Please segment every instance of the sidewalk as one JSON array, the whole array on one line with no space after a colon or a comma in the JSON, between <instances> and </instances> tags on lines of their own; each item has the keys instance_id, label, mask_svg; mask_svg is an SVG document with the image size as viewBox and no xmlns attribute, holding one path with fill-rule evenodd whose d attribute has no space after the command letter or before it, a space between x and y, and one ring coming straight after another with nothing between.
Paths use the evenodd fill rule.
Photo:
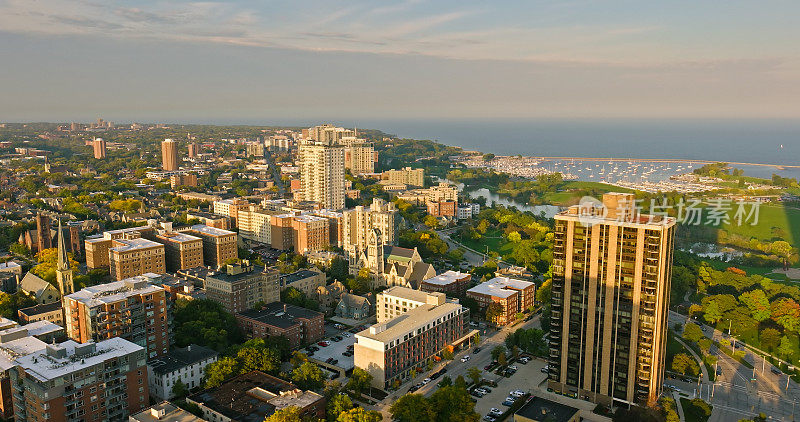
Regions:
<instances>
[{"instance_id":1,"label":"sidewalk","mask_svg":"<svg viewBox=\"0 0 800 422\"><path fill-rule=\"evenodd\" d=\"M679 416L681 422L685 422L685 418L682 406L680 401L681 397L680 396L677 392L673 391L672 394L676 404L676 409Z\"/></svg>"},{"instance_id":2,"label":"sidewalk","mask_svg":"<svg viewBox=\"0 0 800 422\"><path fill-rule=\"evenodd\" d=\"M704 364L702 358L698 356L694 350L685 343L682 339L675 335L675 339L685 347L695 359L698 363L702 374L703 382L711 382L710 377Z\"/></svg>"}]
</instances>

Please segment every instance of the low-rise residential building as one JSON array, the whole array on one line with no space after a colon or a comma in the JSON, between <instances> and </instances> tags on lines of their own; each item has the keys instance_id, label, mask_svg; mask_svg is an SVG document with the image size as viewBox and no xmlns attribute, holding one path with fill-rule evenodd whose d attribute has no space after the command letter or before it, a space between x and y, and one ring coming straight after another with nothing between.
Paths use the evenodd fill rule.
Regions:
<instances>
[{"instance_id":1,"label":"low-rise residential building","mask_svg":"<svg viewBox=\"0 0 800 422\"><path fill-rule=\"evenodd\" d=\"M465 204L460 204L457 209L456 219L463 220L472 218L476 216L480 213L480 205L476 203L469 203Z\"/></svg>"},{"instance_id":2,"label":"low-rise residential building","mask_svg":"<svg viewBox=\"0 0 800 422\"><path fill-rule=\"evenodd\" d=\"M454 296L460 296L464 295L471 281L471 274L450 270L435 277L423 280L420 285L420 290L427 292L440 292Z\"/></svg>"},{"instance_id":3,"label":"low-rise residential building","mask_svg":"<svg viewBox=\"0 0 800 422\"><path fill-rule=\"evenodd\" d=\"M457 201L429 201L426 205L427 209L427 213L435 217L456 217L457 211L458 206Z\"/></svg>"},{"instance_id":4,"label":"low-rise residential building","mask_svg":"<svg viewBox=\"0 0 800 422\"><path fill-rule=\"evenodd\" d=\"M60 300L56 302L36 305L28 308L19 309L18 312L19 321L24 324L39 321L47 321L63 327L64 323L62 303Z\"/></svg>"},{"instance_id":5,"label":"low-rise residential building","mask_svg":"<svg viewBox=\"0 0 800 422\"><path fill-rule=\"evenodd\" d=\"M250 309L239 312L235 316L240 327L248 337L264 337L283 336L287 338L292 348L296 348L302 345L316 342L324 338L324 314L304 308L279 302L275 302L266 305L259 309Z\"/></svg>"},{"instance_id":6,"label":"low-rise residential building","mask_svg":"<svg viewBox=\"0 0 800 422\"><path fill-rule=\"evenodd\" d=\"M484 309L493 303L499 304L502 310L499 315L495 316L491 322L500 325L508 324L513 322L517 313L529 308L533 306L535 294L535 284L530 282L502 277L496 277L467 290L467 296L476 300L481 308Z\"/></svg>"},{"instance_id":7,"label":"low-rise residential building","mask_svg":"<svg viewBox=\"0 0 800 422\"><path fill-rule=\"evenodd\" d=\"M372 313L372 305L367 297L347 293L343 293L335 311L335 315L339 317L344 318L359 320L369 317Z\"/></svg>"},{"instance_id":8,"label":"low-rise residential building","mask_svg":"<svg viewBox=\"0 0 800 422\"><path fill-rule=\"evenodd\" d=\"M253 371L233 378L216 387L202 391L188 397L187 402L197 405L200 409L205 420L217 422L249 422L262 421L276 412L291 406L298 407L301 417L315 419L325 419L325 398L314 392L301 390L293 384L259 371Z\"/></svg>"},{"instance_id":9,"label":"low-rise residential building","mask_svg":"<svg viewBox=\"0 0 800 422\"><path fill-rule=\"evenodd\" d=\"M356 341L354 348L354 365L373 375L372 386L379 388L397 387L403 382L410 379L413 371L420 371L446 348L462 341L466 333L465 318L466 310L460 304L449 302L442 302L438 304L423 304L387 322L379 323L355 335Z\"/></svg>"},{"instance_id":10,"label":"low-rise residential building","mask_svg":"<svg viewBox=\"0 0 800 422\"><path fill-rule=\"evenodd\" d=\"M326 279L326 274L315 268L308 269L301 269L293 273L280 275L280 285L281 291L292 287L302 292L308 297L313 297L316 293L318 288L325 285Z\"/></svg>"},{"instance_id":11,"label":"low-rise residential building","mask_svg":"<svg viewBox=\"0 0 800 422\"><path fill-rule=\"evenodd\" d=\"M174 349L166 354L148 361L148 378L150 394L159 399L168 400L174 397L173 390L176 384L180 381L188 390L201 386L206 366L216 361L218 356L217 351L191 343L188 347Z\"/></svg>"},{"instance_id":12,"label":"low-rise residential building","mask_svg":"<svg viewBox=\"0 0 800 422\"><path fill-rule=\"evenodd\" d=\"M342 294L347 293L347 288L339 281L337 280L332 283L317 288L316 299L320 305L321 309L328 311L336 306L337 306Z\"/></svg>"},{"instance_id":13,"label":"low-rise residential building","mask_svg":"<svg viewBox=\"0 0 800 422\"><path fill-rule=\"evenodd\" d=\"M88 287L64 297L64 318L67 334L70 338L82 343L120 337L140 345L146 347L150 358L168 353L169 345L169 324L165 290L149 283L149 278L145 276L136 276L129 279Z\"/></svg>"},{"instance_id":14,"label":"low-rise residential building","mask_svg":"<svg viewBox=\"0 0 800 422\"><path fill-rule=\"evenodd\" d=\"M14 395L14 415L17 420L40 422L83 420L124 420L132 413L137 413L147 406L149 399L147 379L146 352L143 347L121 338L112 338L97 342L79 344L71 340L59 344L47 345L45 349L14 359L15 367L9 372Z\"/></svg>"},{"instance_id":15,"label":"low-rise residential building","mask_svg":"<svg viewBox=\"0 0 800 422\"><path fill-rule=\"evenodd\" d=\"M128 422L158 422L162 421L167 422L206 422L206 420L196 416L189 412L180 408L168 401L165 401L154 405L138 413L129 416Z\"/></svg>"},{"instance_id":16,"label":"low-rise residential building","mask_svg":"<svg viewBox=\"0 0 800 422\"><path fill-rule=\"evenodd\" d=\"M403 184L411 187L422 188L424 185L424 169L420 168L416 169L412 169L411 167L405 167L398 170L388 170L383 172L381 179L388 181L391 184Z\"/></svg>"},{"instance_id":17,"label":"low-rise residential building","mask_svg":"<svg viewBox=\"0 0 800 422\"><path fill-rule=\"evenodd\" d=\"M240 264L228 264L224 271L208 274L204 283L207 298L214 300L222 304L228 312L235 313L250 309L258 302L269 303L280 301L279 271L274 267L260 268L255 268L246 261Z\"/></svg>"},{"instance_id":18,"label":"low-rise residential building","mask_svg":"<svg viewBox=\"0 0 800 422\"><path fill-rule=\"evenodd\" d=\"M513 422L579 422L583 420L580 409L550 400L543 397L533 397L514 413Z\"/></svg>"}]
</instances>

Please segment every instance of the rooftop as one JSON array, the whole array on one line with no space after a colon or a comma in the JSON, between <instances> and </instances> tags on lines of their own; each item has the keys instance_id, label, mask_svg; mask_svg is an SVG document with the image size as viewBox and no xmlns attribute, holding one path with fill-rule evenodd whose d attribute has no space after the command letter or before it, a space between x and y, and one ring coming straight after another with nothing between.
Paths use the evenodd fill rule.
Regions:
<instances>
[{"instance_id":1,"label":"rooftop","mask_svg":"<svg viewBox=\"0 0 800 422\"><path fill-rule=\"evenodd\" d=\"M29 323L29 324L7 328L0 331L0 341L10 335L12 336L16 333L22 336L26 336L37 337L56 333L63 332L64 328L49 321L42 320Z\"/></svg>"},{"instance_id":2,"label":"rooftop","mask_svg":"<svg viewBox=\"0 0 800 422\"><path fill-rule=\"evenodd\" d=\"M199 224L191 226L191 229L201 233L216 236L230 235L235 234L235 232Z\"/></svg>"},{"instance_id":3,"label":"rooftop","mask_svg":"<svg viewBox=\"0 0 800 422\"><path fill-rule=\"evenodd\" d=\"M192 422L205 421L191 413L176 406L169 402L165 401L154 405L137 414L129 416L129 422L154 422L158 421L179 422Z\"/></svg>"},{"instance_id":4,"label":"rooftop","mask_svg":"<svg viewBox=\"0 0 800 422\"><path fill-rule=\"evenodd\" d=\"M62 303L59 301L47 304L41 304L26 308L20 309L19 312L29 317L41 314L57 311L62 309Z\"/></svg>"},{"instance_id":5,"label":"rooftop","mask_svg":"<svg viewBox=\"0 0 800 422\"><path fill-rule=\"evenodd\" d=\"M427 303L427 297L429 293L400 286L394 286L385 290L380 293L381 295L386 296L396 297L404 299L423 303Z\"/></svg>"},{"instance_id":6,"label":"rooftop","mask_svg":"<svg viewBox=\"0 0 800 422\"><path fill-rule=\"evenodd\" d=\"M303 215L296 216L295 219L296 221L308 223L311 222L328 221L327 220L326 218L313 215L305 214L301 214Z\"/></svg>"},{"instance_id":7,"label":"rooftop","mask_svg":"<svg viewBox=\"0 0 800 422\"><path fill-rule=\"evenodd\" d=\"M403 336L419 328L437 320L451 313L458 314L463 313L463 307L457 303L447 302L436 306L428 304L424 304L409 311L384 323L376 324L369 328L356 334L356 338L361 337L378 341L382 343L388 343L398 339L402 339Z\"/></svg>"},{"instance_id":8,"label":"rooftop","mask_svg":"<svg viewBox=\"0 0 800 422\"><path fill-rule=\"evenodd\" d=\"M90 343L79 344L72 340L68 340L58 345L47 345L46 350L40 350L36 352L16 359L16 363L25 370L27 374L43 382L49 381L98 364L110 359L116 358L139 351L143 352L144 348L119 337L105 340L98 343Z\"/></svg>"},{"instance_id":9,"label":"rooftop","mask_svg":"<svg viewBox=\"0 0 800 422\"><path fill-rule=\"evenodd\" d=\"M534 283L517 279L506 277L496 277L486 282L506 287L510 287L516 289L524 289L529 287L534 286Z\"/></svg>"},{"instance_id":10,"label":"rooftop","mask_svg":"<svg viewBox=\"0 0 800 422\"><path fill-rule=\"evenodd\" d=\"M259 309L251 309L240 312L239 315L263 323L282 328L287 328L299 323L297 318L311 319L324 315L321 313L304 308L280 302L273 302Z\"/></svg>"},{"instance_id":11,"label":"rooftop","mask_svg":"<svg viewBox=\"0 0 800 422\"><path fill-rule=\"evenodd\" d=\"M202 241L201 238L184 233L176 232L170 232L158 235L157 236L158 238L167 239L170 241L184 243L182 242Z\"/></svg>"},{"instance_id":12,"label":"rooftop","mask_svg":"<svg viewBox=\"0 0 800 422\"><path fill-rule=\"evenodd\" d=\"M123 300L129 296L152 293L165 290L161 287L155 286L150 283L151 278L144 275L141 275L118 281L85 288L77 292L65 296L91 307Z\"/></svg>"},{"instance_id":13,"label":"rooftop","mask_svg":"<svg viewBox=\"0 0 800 422\"><path fill-rule=\"evenodd\" d=\"M111 251L122 252L144 249L158 247L164 248L161 244L156 242L141 238L134 239L118 239L114 241L124 245L110 248Z\"/></svg>"},{"instance_id":14,"label":"rooftop","mask_svg":"<svg viewBox=\"0 0 800 422\"><path fill-rule=\"evenodd\" d=\"M514 413L518 415L537 421L560 422L569 422L579 410L579 409L540 397L534 397Z\"/></svg>"},{"instance_id":15,"label":"rooftop","mask_svg":"<svg viewBox=\"0 0 800 422\"><path fill-rule=\"evenodd\" d=\"M22 267L17 263L13 261L7 261L9 262L4 262L0 263L0 271L16 270Z\"/></svg>"},{"instance_id":16,"label":"rooftop","mask_svg":"<svg viewBox=\"0 0 800 422\"><path fill-rule=\"evenodd\" d=\"M478 285L467 290L468 293L482 294L497 297L503 298L507 298L518 293L514 290L506 289L504 285L500 284L495 284L487 281Z\"/></svg>"},{"instance_id":17,"label":"rooftop","mask_svg":"<svg viewBox=\"0 0 800 422\"><path fill-rule=\"evenodd\" d=\"M424 280L422 281L425 283L444 286L448 285L461 280L467 277L471 277L471 274L467 273L463 273L456 271L450 270L446 272L435 277Z\"/></svg>"},{"instance_id":18,"label":"rooftop","mask_svg":"<svg viewBox=\"0 0 800 422\"><path fill-rule=\"evenodd\" d=\"M188 397L188 400L202 405L231 419L242 422L261 422L276 411L292 405L302 409L324 398L315 392L300 390L293 384L259 371L254 371L237 376L217 387L199 392Z\"/></svg>"},{"instance_id":19,"label":"rooftop","mask_svg":"<svg viewBox=\"0 0 800 422\"><path fill-rule=\"evenodd\" d=\"M315 271L308 269L301 269L297 271L289 274L281 275L281 280L283 285L288 284L304 279L311 277L317 276L321 274L319 271Z\"/></svg>"},{"instance_id":20,"label":"rooftop","mask_svg":"<svg viewBox=\"0 0 800 422\"><path fill-rule=\"evenodd\" d=\"M14 359L34 353L45 349L48 344L36 337L26 336L0 344L0 371L5 371L15 366Z\"/></svg>"},{"instance_id":21,"label":"rooftop","mask_svg":"<svg viewBox=\"0 0 800 422\"><path fill-rule=\"evenodd\" d=\"M163 375L168 374L182 368L218 355L216 351L196 344L192 344L184 348L180 348L174 349L167 354L148 361L148 365L155 374Z\"/></svg>"}]
</instances>

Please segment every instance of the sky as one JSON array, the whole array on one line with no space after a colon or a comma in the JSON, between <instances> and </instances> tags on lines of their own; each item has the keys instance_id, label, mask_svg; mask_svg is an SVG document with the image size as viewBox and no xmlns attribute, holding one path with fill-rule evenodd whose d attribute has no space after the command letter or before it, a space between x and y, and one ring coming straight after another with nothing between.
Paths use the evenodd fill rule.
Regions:
<instances>
[{"instance_id":1,"label":"sky","mask_svg":"<svg viewBox=\"0 0 800 422\"><path fill-rule=\"evenodd\" d=\"M755 119L797 119L800 115L800 4L797 0L727 1L555 0L506 1L432 0L319 1L237 0L205 2L171 0L0 0L0 121L89 121L101 117L114 121L263 123L323 120L396 119L700 118Z\"/></svg>"}]
</instances>

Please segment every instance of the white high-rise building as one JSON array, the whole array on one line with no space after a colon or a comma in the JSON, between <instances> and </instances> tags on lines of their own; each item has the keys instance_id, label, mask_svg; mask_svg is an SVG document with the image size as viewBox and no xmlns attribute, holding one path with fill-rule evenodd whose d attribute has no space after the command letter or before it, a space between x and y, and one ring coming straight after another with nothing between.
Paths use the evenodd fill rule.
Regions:
<instances>
[{"instance_id":1,"label":"white high-rise building","mask_svg":"<svg viewBox=\"0 0 800 422\"><path fill-rule=\"evenodd\" d=\"M350 169L351 173L354 175L369 173L374 173L375 167L375 157L374 146L370 143L365 143L362 139L360 143L355 143L345 149L345 160L346 168Z\"/></svg>"},{"instance_id":2,"label":"white high-rise building","mask_svg":"<svg viewBox=\"0 0 800 422\"><path fill-rule=\"evenodd\" d=\"M397 210L393 203L385 201L379 198L374 198L370 207L359 206L343 212L342 223L342 247L348 255L353 265L362 251L366 251L370 233L377 229L381 236L381 244L388 245L396 244Z\"/></svg>"},{"instance_id":3,"label":"white high-rise building","mask_svg":"<svg viewBox=\"0 0 800 422\"><path fill-rule=\"evenodd\" d=\"M300 168L301 188L298 194L298 199L318 202L321 208L340 210L344 208L345 202L345 169L344 148L317 142L307 142L300 145L298 151L298 163Z\"/></svg>"}]
</instances>

